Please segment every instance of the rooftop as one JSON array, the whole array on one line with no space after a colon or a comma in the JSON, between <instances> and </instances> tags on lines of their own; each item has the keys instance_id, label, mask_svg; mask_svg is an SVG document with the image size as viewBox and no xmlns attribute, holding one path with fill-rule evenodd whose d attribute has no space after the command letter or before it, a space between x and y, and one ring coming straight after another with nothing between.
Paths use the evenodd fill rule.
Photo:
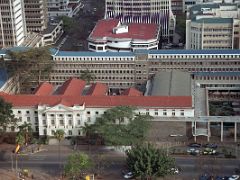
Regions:
<instances>
[{"instance_id":1,"label":"rooftop","mask_svg":"<svg viewBox=\"0 0 240 180\"><path fill-rule=\"evenodd\" d=\"M116 19L105 19L98 21L95 27L89 37L91 39L99 39L107 37L116 38L123 38L136 39L140 39L144 40L153 39L157 37L158 35L158 25L154 24L140 23L131 23L127 24L128 28L128 32L120 33L114 33L113 30L115 28L118 26L119 26L120 21Z\"/></svg>"},{"instance_id":2,"label":"rooftop","mask_svg":"<svg viewBox=\"0 0 240 180\"><path fill-rule=\"evenodd\" d=\"M0 68L0 88L7 82L8 78L6 69L2 68Z\"/></svg>"}]
</instances>

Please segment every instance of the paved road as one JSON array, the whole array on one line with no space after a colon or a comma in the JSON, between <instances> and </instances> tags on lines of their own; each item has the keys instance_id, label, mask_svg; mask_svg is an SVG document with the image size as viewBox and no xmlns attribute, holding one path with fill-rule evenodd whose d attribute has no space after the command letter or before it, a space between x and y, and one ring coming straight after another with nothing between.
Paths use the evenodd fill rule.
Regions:
<instances>
[{"instance_id":1,"label":"paved road","mask_svg":"<svg viewBox=\"0 0 240 180\"><path fill-rule=\"evenodd\" d=\"M218 159L210 158L188 157L176 157L176 164L182 171L178 177L182 177L184 179L192 179L197 177L201 174L206 173L216 175L216 174L221 175L229 175L234 174L234 170L240 165L240 161L237 159ZM59 158L57 153L53 151L48 151L42 152L35 154L23 155L19 156L18 164L19 168L25 168L43 171L51 175L58 175L60 170L62 170L64 165L66 162L67 156L73 151L69 150L68 152L63 152L61 158L61 163L59 163ZM105 151L105 161L108 166L106 168L105 173L108 173L110 178L114 175L115 179L121 179L121 171L124 167L125 162L125 158L124 156L112 151ZM11 168L11 158L9 154L5 154L2 158L0 162L0 168ZM93 154L97 151L92 151Z\"/></svg>"}]
</instances>

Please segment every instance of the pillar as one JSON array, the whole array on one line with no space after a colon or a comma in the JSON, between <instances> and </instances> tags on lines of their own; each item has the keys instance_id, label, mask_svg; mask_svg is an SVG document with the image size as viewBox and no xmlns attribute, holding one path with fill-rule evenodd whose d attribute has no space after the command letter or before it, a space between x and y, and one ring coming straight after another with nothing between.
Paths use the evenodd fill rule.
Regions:
<instances>
[{"instance_id":1,"label":"pillar","mask_svg":"<svg viewBox=\"0 0 240 180\"><path fill-rule=\"evenodd\" d=\"M237 142L237 122L235 122L234 125L234 142Z\"/></svg>"},{"instance_id":2,"label":"pillar","mask_svg":"<svg viewBox=\"0 0 240 180\"><path fill-rule=\"evenodd\" d=\"M221 121L221 142L223 142L223 121Z\"/></svg>"},{"instance_id":3,"label":"pillar","mask_svg":"<svg viewBox=\"0 0 240 180\"><path fill-rule=\"evenodd\" d=\"M208 131L207 142L211 141L210 140L211 133L210 132L210 123L209 120L207 125L208 127Z\"/></svg>"},{"instance_id":4,"label":"pillar","mask_svg":"<svg viewBox=\"0 0 240 180\"><path fill-rule=\"evenodd\" d=\"M197 127L195 126L197 126L197 122L195 120L194 125L194 135L195 133L194 139L195 143L197 139L196 140L197 135L196 137L196 131Z\"/></svg>"}]
</instances>

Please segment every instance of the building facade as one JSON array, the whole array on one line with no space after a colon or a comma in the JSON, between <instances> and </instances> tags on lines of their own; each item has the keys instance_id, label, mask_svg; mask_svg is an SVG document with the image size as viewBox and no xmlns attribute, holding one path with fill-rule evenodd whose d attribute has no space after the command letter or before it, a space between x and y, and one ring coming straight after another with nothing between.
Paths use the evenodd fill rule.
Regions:
<instances>
[{"instance_id":1,"label":"building facade","mask_svg":"<svg viewBox=\"0 0 240 180\"><path fill-rule=\"evenodd\" d=\"M240 25L239 12L240 12L238 4L220 4L214 3L216 4L208 4L196 5L191 8L187 16L186 25L186 49L240 49Z\"/></svg>"},{"instance_id":2,"label":"building facade","mask_svg":"<svg viewBox=\"0 0 240 180\"><path fill-rule=\"evenodd\" d=\"M240 50L149 50L151 51L129 52L75 52L55 51L53 55L53 59L55 63L54 69L51 75L51 82L56 85L59 85L71 77L80 77L83 70L88 70L95 75L95 81L107 84L111 88L120 88L125 89L134 86L148 82L146 81L159 71L178 70L192 73L199 72L240 72ZM240 77L236 75L236 80L235 78L227 80L229 82L238 82Z\"/></svg>"},{"instance_id":3,"label":"building facade","mask_svg":"<svg viewBox=\"0 0 240 180\"><path fill-rule=\"evenodd\" d=\"M39 33L43 31L43 30L47 28L48 19L47 8L47 0L24 0L25 13L25 17L27 30L29 32L37 32Z\"/></svg>"},{"instance_id":4,"label":"building facade","mask_svg":"<svg viewBox=\"0 0 240 180\"><path fill-rule=\"evenodd\" d=\"M0 3L0 48L6 48L11 47L18 46L22 44L27 33L26 28L25 18L24 9L24 5L22 0L1 0Z\"/></svg>"},{"instance_id":5,"label":"building facade","mask_svg":"<svg viewBox=\"0 0 240 180\"><path fill-rule=\"evenodd\" d=\"M106 0L105 3L105 18L114 18L118 19L122 22L131 23L131 22L138 23L155 23L161 25L161 32L164 38L168 38L169 36L173 36L173 35L175 31L175 17L172 12L171 5L171 1L169 0L133 0L135 1L129 0Z\"/></svg>"},{"instance_id":6,"label":"building facade","mask_svg":"<svg viewBox=\"0 0 240 180\"><path fill-rule=\"evenodd\" d=\"M54 132L58 129L63 129L65 132L65 136L76 136L83 135L83 128L86 124L84 123L91 124L95 123L97 117L100 117L108 109L118 106L132 106L136 107L135 113L144 115L148 114L156 118L187 118L194 117L194 109L192 106L192 96L174 96L170 97L158 96L127 95L113 96L108 96L105 91L106 87L99 84L90 86L94 86L94 90L90 87L86 87L84 81L72 78L68 80L58 89L57 93L52 90L53 88L51 84L45 83L41 85L36 91L35 94L29 95L11 95L4 93L0 94L1 97L13 104L13 113L19 120L19 125L25 123L23 122L31 123L34 132L38 132L40 136L45 135L54 136ZM5 127L5 130L10 131L19 131L13 127ZM87 91L91 93L83 93ZM124 120L126 124L128 120Z\"/></svg>"},{"instance_id":7,"label":"building facade","mask_svg":"<svg viewBox=\"0 0 240 180\"><path fill-rule=\"evenodd\" d=\"M159 26L156 24L139 23L135 23L121 24L119 20L115 19L103 19L98 22L88 38L88 49L92 51L100 52L111 51L132 51L144 49L147 50L154 49L158 49L158 45L160 33Z\"/></svg>"}]
</instances>

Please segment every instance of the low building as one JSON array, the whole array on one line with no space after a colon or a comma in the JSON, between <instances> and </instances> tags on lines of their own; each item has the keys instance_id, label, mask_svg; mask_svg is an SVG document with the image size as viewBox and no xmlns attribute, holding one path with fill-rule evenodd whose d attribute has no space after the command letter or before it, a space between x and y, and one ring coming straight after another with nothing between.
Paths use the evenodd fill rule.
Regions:
<instances>
[{"instance_id":1,"label":"low building","mask_svg":"<svg viewBox=\"0 0 240 180\"><path fill-rule=\"evenodd\" d=\"M58 88L56 90L50 83L42 83L39 88L36 89L35 94L29 95L24 94L16 95L11 95L4 93L0 93L0 96L8 102L12 103L13 107L12 109L15 117L19 119L19 125L25 122L31 123L34 132L38 132L40 136L44 135L53 136L55 131L58 129L64 129L66 136L75 136L82 135L85 123L90 124L95 123L97 117L101 116L106 110L118 106L132 106L136 107L135 114L148 114L156 118L181 118L194 117L194 109L192 103L192 96L143 96L137 93L124 93L127 95L113 96L108 96L106 92L107 91L107 87L98 83L87 86L84 81L75 78L71 78ZM8 131L18 131L13 127L4 127Z\"/></svg>"},{"instance_id":2,"label":"low building","mask_svg":"<svg viewBox=\"0 0 240 180\"><path fill-rule=\"evenodd\" d=\"M157 24L137 23L133 23L121 24L120 20L114 19L104 19L99 21L98 21L95 27L91 33L88 38L88 49L92 51L100 52L111 51L132 51L144 49L148 50L151 49L158 49L158 46L160 34L160 29Z\"/></svg>"}]
</instances>

